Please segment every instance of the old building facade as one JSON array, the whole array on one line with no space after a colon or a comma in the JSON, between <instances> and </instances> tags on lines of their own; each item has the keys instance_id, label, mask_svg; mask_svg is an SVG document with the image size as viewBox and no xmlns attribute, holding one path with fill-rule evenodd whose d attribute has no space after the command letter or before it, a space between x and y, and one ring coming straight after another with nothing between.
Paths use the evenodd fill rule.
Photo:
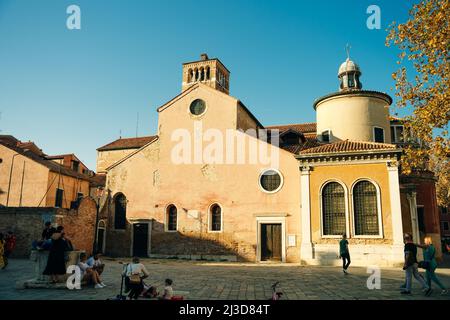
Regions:
<instances>
[{"instance_id":1,"label":"old building facade","mask_svg":"<svg viewBox=\"0 0 450 320\"><path fill-rule=\"evenodd\" d=\"M199 61L183 64L182 92L158 109L158 132L138 148L120 148L120 145L133 145L132 139L110 143L127 152L121 156L105 153L108 145L98 149L98 165L107 173L106 192L102 202L102 224L106 230L105 253L117 256L141 255L146 256L170 256L179 258L298 262L313 264L337 264L337 242L344 232L348 235L352 252L352 261L356 264L396 265L403 261L403 231L416 224L408 208L402 208L399 172L400 146L391 143L391 125L388 108L393 100L384 93L362 89L359 79L362 70L348 58L339 69L340 90L315 101L317 123L297 124L264 127L241 101L229 95L229 72L219 60L202 55ZM257 155L267 155L270 161L251 161ZM241 159L229 150L240 150ZM179 147L183 142L189 146L189 151ZM199 157L197 147L204 151Z\"/></svg>"}]
</instances>

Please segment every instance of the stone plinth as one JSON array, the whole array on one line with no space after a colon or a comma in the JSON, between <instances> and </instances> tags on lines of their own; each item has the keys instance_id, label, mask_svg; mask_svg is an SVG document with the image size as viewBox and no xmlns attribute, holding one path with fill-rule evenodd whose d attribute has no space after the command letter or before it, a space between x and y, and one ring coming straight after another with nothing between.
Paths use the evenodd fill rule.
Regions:
<instances>
[{"instance_id":1,"label":"stone plinth","mask_svg":"<svg viewBox=\"0 0 450 320\"><path fill-rule=\"evenodd\" d=\"M38 288L65 289L66 287L67 274L59 277L59 282L55 284L50 282L50 277L42 274L47 264L48 259L49 251L45 250L32 250L32 251L29 259L35 263L35 278L27 281L17 283L15 288ZM66 263L66 268L71 265L77 265L79 261L80 254L85 252L83 251L69 251L68 254L68 260Z\"/></svg>"}]
</instances>

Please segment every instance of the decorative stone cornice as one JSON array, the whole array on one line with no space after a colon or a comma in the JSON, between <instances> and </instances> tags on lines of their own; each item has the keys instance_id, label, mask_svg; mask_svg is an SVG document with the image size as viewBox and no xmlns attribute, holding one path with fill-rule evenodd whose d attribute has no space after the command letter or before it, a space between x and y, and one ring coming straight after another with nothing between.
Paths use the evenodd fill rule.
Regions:
<instances>
[{"instance_id":1,"label":"decorative stone cornice","mask_svg":"<svg viewBox=\"0 0 450 320\"><path fill-rule=\"evenodd\" d=\"M306 167L312 165L325 164L346 163L351 162L362 163L366 163L370 162L373 163L386 162L388 166L398 166L398 162L399 156L398 152L392 151L387 151L374 153L365 151L367 152L355 153L346 153L330 155L328 154L301 155L296 157L300 163L300 167Z\"/></svg>"}]
</instances>

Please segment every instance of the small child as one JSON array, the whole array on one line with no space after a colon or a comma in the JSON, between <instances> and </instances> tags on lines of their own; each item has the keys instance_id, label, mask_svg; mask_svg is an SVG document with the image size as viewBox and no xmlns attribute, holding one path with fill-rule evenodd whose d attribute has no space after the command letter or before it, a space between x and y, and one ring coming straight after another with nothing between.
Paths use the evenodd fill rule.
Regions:
<instances>
[{"instance_id":1,"label":"small child","mask_svg":"<svg viewBox=\"0 0 450 320\"><path fill-rule=\"evenodd\" d=\"M163 295L158 299L165 300L171 300L173 296L173 290L172 285L173 281L170 279L166 279L165 282L165 286Z\"/></svg>"}]
</instances>

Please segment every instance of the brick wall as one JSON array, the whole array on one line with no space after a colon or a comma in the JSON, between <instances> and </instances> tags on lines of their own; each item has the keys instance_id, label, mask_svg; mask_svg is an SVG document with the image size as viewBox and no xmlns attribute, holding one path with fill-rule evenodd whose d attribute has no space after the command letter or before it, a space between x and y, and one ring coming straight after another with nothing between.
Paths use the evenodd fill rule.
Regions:
<instances>
[{"instance_id":1,"label":"brick wall","mask_svg":"<svg viewBox=\"0 0 450 320\"><path fill-rule=\"evenodd\" d=\"M33 240L40 239L43 228L46 221L50 221L58 225L63 225L68 238L71 240L75 248L91 252L93 243L94 236L96 209L96 204L91 198L85 197L81 202L78 210L72 210L52 208L32 207L4 207L0 208L0 232L6 233L8 231L13 231L17 238L16 247L12 257L28 257L31 251L31 244Z\"/></svg>"},{"instance_id":2,"label":"brick wall","mask_svg":"<svg viewBox=\"0 0 450 320\"><path fill-rule=\"evenodd\" d=\"M60 225L64 226L66 235L72 242L75 249L80 250L84 250L89 253L92 251L94 240L95 232L96 202L89 197L84 197L77 210L72 210L58 209L57 211L56 222Z\"/></svg>"},{"instance_id":3,"label":"brick wall","mask_svg":"<svg viewBox=\"0 0 450 320\"><path fill-rule=\"evenodd\" d=\"M30 210L30 208L0 208L0 232L5 233L12 230L15 234L17 239L15 251L13 253L12 257L25 257L29 256L31 249L31 242L35 239L40 239L45 221L52 221L55 209L51 208L31 208L35 210Z\"/></svg>"}]
</instances>

